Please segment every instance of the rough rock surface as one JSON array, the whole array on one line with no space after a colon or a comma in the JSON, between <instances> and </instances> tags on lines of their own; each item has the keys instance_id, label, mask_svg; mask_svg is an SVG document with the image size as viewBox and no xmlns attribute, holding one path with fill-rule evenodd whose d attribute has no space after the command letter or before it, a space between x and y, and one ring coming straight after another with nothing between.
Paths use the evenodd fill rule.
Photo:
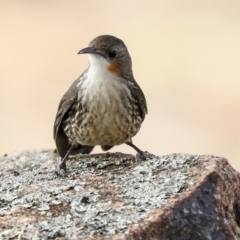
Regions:
<instances>
[{"instance_id":1,"label":"rough rock surface","mask_svg":"<svg viewBox=\"0 0 240 240\"><path fill-rule=\"evenodd\" d=\"M183 154L173 154L140 161L131 155L119 153L87 155L78 155L67 162L68 174L65 178L54 175L58 157L51 151L26 151L9 157L0 157L0 239L156 239L165 240L184 239L199 240L206 239L211 240L240 239L240 191L239 187L240 175L228 163L226 159L214 156L199 156Z\"/></svg>"}]
</instances>

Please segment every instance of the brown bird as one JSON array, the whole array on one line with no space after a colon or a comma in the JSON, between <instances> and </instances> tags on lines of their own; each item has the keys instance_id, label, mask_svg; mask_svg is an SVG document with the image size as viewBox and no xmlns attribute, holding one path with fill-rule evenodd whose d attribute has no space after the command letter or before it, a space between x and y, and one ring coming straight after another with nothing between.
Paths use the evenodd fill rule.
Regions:
<instances>
[{"instance_id":1,"label":"brown bird","mask_svg":"<svg viewBox=\"0 0 240 240\"><path fill-rule=\"evenodd\" d=\"M103 35L97 37L90 42L89 47L80 50L77 54L88 54L89 61L90 65L76 81L75 80L62 98L59 105L54 125L54 138L58 152L61 158L58 169L58 173L62 175L66 173L66 161L69 155L78 153L89 154L96 145L100 145L102 150L106 151L117 145L124 143L132 147L136 150L140 157L145 158L144 153L132 143L132 139L139 130L147 112L147 106L145 97L139 85L135 80L133 75L131 58L126 46L123 41L113 36L107 35Z\"/></svg>"}]
</instances>

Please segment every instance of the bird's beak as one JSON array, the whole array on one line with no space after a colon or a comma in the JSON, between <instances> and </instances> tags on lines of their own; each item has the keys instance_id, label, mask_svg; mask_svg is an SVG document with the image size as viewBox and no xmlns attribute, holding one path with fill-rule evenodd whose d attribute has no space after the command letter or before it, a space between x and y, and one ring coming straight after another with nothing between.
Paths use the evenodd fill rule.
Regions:
<instances>
[{"instance_id":1,"label":"bird's beak","mask_svg":"<svg viewBox=\"0 0 240 240\"><path fill-rule=\"evenodd\" d=\"M85 48L79 51L78 54L93 54L100 55L104 57L104 55L97 49L93 47L89 47Z\"/></svg>"}]
</instances>

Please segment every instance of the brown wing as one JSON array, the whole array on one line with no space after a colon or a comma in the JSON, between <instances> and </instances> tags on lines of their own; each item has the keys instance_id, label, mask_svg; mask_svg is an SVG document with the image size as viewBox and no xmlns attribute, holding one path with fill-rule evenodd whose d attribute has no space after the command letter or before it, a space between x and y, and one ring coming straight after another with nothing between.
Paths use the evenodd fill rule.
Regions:
<instances>
[{"instance_id":1,"label":"brown wing","mask_svg":"<svg viewBox=\"0 0 240 240\"><path fill-rule=\"evenodd\" d=\"M71 108L76 100L78 96L78 92L77 85L79 81L78 80L74 81L68 90L63 96L59 104L59 105L56 117L54 124L54 131L53 135L59 155L63 158L71 146L65 133L61 125L64 118Z\"/></svg>"},{"instance_id":2,"label":"brown wing","mask_svg":"<svg viewBox=\"0 0 240 240\"><path fill-rule=\"evenodd\" d=\"M78 92L77 88L78 80L79 79L75 80L67 91L63 96L59 104L55 121L54 126L54 140L56 140L59 129L60 126L64 117L68 111L69 111L73 104L77 99Z\"/></svg>"},{"instance_id":3,"label":"brown wing","mask_svg":"<svg viewBox=\"0 0 240 240\"><path fill-rule=\"evenodd\" d=\"M131 78L131 80L129 82L130 85L129 88L134 99L137 101L140 113L141 113L142 121L144 120L145 116L148 112L146 100L144 94L141 89L137 82L133 79L135 78Z\"/></svg>"}]
</instances>

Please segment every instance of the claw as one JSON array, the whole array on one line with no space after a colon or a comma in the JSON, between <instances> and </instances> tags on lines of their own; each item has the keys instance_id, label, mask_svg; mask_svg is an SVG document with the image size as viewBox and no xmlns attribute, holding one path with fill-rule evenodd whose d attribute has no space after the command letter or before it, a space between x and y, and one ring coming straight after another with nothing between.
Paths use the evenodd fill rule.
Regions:
<instances>
[{"instance_id":1,"label":"claw","mask_svg":"<svg viewBox=\"0 0 240 240\"><path fill-rule=\"evenodd\" d=\"M150 153L146 151L145 152L141 151L142 152L138 152L136 155L136 158L142 160L143 161L148 159L152 159L156 157L155 155Z\"/></svg>"},{"instance_id":2,"label":"claw","mask_svg":"<svg viewBox=\"0 0 240 240\"><path fill-rule=\"evenodd\" d=\"M63 177L66 176L66 164L64 160L63 162L61 158L59 158L59 162L57 168L55 172L56 175L59 176Z\"/></svg>"}]
</instances>

